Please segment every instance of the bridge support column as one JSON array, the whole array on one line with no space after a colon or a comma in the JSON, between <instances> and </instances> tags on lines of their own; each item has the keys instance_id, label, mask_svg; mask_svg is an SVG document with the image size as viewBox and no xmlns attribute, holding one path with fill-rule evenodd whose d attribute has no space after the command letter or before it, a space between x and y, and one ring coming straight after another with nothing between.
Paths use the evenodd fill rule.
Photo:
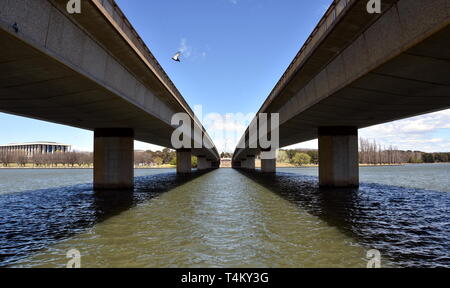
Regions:
<instances>
[{"instance_id":1,"label":"bridge support column","mask_svg":"<svg viewBox=\"0 0 450 288\"><path fill-rule=\"evenodd\" d=\"M96 129L94 133L94 189L131 189L134 185L134 131L131 129L118 128L116 129Z\"/></svg>"},{"instance_id":2,"label":"bridge support column","mask_svg":"<svg viewBox=\"0 0 450 288\"><path fill-rule=\"evenodd\" d=\"M319 130L319 180L320 186L337 187L359 187L359 173L358 150L358 129L355 127L321 127Z\"/></svg>"},{"instance_id":3,"label":"bridge support column","mask_svg":"<svg viewBox=\"0 0 450 288\"><path fill-rule=\"evenodd\" d=\"M247 169L247 159L243 159L242 161L241 159L241 167L239 168L243 169Z\"/></svg>"},{"instance_id":4,"label":"bridge support column","mask_svg":"<svg viewBox=\"0 0 450 288\"><path fill-rule=\"evenodd\" d=\"M254 172L255 168L255 156L251 155L249 156L247 156L247 169L249 170L253 170Z\"/></svg>"},{"instance_id":5,"label":"bridge support column","mask_svg":"<svg viewBox=\"0 0 450 288\"><path fill-rule=\"evenodd\" d=\"M261 159L261 172L264 173L275 173L276 171L276 159Z\"/></svg>"},{"instance_id":6,"label":"bridge support column","mask_svg":"<svg viewBox=\"0 0 450 288\"><path fill-rule=\"evenodd\" d=\"M176 154L177 160L177 173L180 174L187 174L192 172L192 153L190 149L179 149L181 150L177 150Z\"/></svg>"},{"instance_id":7,"label":"bridge support column","mask_svg":"<svg viewBox=\"0 0 450 288\"><path fill-rule=\"evenodd\" d=\"M209 168L208 166L208 162L205 156L197 156L198 161L197 162L197 169L200 170L205 170Z\"/></svg>"}]
</instances>

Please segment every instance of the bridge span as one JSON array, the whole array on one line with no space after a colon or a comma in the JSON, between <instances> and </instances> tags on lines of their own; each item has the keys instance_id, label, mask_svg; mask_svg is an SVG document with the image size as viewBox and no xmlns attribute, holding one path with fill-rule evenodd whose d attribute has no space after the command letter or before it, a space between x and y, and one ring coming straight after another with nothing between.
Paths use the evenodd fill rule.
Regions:
<instances>
[{"instance_id":1,"label":"bridge span","mask_svg":"<svg viewBox=\"0 0 450 288\"><path fill-rule=\"evenodd\" d=\"M356 0L335 0L257 113L279 113L280 147L319 138L319 181L322 186L346 187L359 185L358 149L358 129L395 120L450 108L450 0L382 0L382 10L380 14L369 14L366 7L368 1ZM258 143L249 143L249 128L241 139L246 148L236 148L233 160L233 167L254 169L254 158L262 151ZM275 159L262 159L262 172L276 172Z\"/></svg>"},{"instance_id":2,"label":"bridge span","mask_svg":"<svg viewBox=\"0 0 450 288\"><path fill-rule=\"evenodd\" d=\"M191 169L191 155L198 155L201 170L219 166L220 158L214 144L193 112L120 9L114 0L83 0L81 14L68 14L66 7L68 0L0 0L0 111L13 114L67 125L94 131L94 186L99 189L117 189L133 187L133 141L137 140L171 148L171 134L177 128L170 124L172 116L180 112L187 113L192 120L194 133L203 135L193 135L191 142L195 143L202 139L201 148L177 151L178 164L176 169L180 173L189 173Z\"/></svg>"}]
</instances>

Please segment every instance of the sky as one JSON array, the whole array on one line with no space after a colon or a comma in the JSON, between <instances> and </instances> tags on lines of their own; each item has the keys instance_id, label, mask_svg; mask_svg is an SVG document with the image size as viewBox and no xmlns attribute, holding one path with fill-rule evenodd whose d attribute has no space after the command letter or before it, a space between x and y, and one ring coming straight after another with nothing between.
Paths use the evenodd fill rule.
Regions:
<instances>
[{"instance_id":1,"label":"sky","mask_svg":"<svg viewBox=\"0 0 450 288\"><path fill-rule=\"evenodd\" d=\"M329 6L332 0L178 0L151 1L133 0L115 0L191 107L195 110L219 150L232 152L252 117L258 110ZM382 145L388 146L392 145L405 150L419 150L427 152L450 151L450 110L407 119L360 130L361 137L375 140ZM19 142L52 141L70 144L77 150L93 151L93 133L85 130L0 113L0 144ZM288 148L317 148L317 140L297 144ZM134 148L155 150L161 148L137 141ZM178 51L182 51L182 63L175 62L170 59Z\"/></svg>"}]
</instances>

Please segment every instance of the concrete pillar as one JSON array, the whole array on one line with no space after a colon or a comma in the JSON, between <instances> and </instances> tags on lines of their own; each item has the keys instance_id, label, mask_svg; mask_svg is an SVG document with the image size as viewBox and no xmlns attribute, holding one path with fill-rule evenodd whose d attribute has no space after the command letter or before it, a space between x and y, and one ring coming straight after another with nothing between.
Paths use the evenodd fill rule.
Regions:
<instances>
[{"instance_id":1,"label":"concrete pillar","mask_svg":"<svg viewBox=\"0 0 450 288\"><path fill-rule=\"evenodd\" d=\"M134 132L132 129L122 128L113 128L109 129L96 129L94 133L94 189L108 189L112 190L117 189L131 189L134 185Z\"/></svg>"},{"instance_id":2,"label":"concrete pillar","mask_svg":"<svg viewBox=\"0 0 450 288\"><path fill-rule=\"evenodd\" d=\"M247 169L247 159L242 159L241 162L241 168L243 169Z\"/></svg>"},{"instance_id":3,"label":"concrete pillar","mask_svg":"<svg viewBox=\"0 0 450 288\"><path fill-rule=\"evenodd\" d=\"M191 156L192 158L192 153L190 149L179 149L181 150L177 150L177 173L180 174L187 174L192 172L192 161Z\"/></svg>"},{"instance_id":4,"label":"concrete pillar","mask_svg":"<svg viewBox=\"0 0 450 288\"><path fill-rule=\"evenodd\" d=\"M197 162L197 169L200 170L204 170L209 169L207 160L205 156L197 156L198 161Z\"/></svg>"},{"instance_id":5,"label":"concrete pillar","mask_svg":"<svg viewBox=\"0 0 450 288\"><path fill-rule=\"evenodd\" d=\"M319 182L320 186L337 187L355 187L359 186L359 174L358 151L358 129L355 127L321 127L319 130Z\"/></svg>"},{"instance_id":6,"label":"concrete pillar","mask_svg":"<svg viewBox=\"0 0 450 288\"><path fill-rule=\"evenodd\" d=\"M250 155L248 156L247 157L247 169L251 170L255 170L255 156L251 155Z\"/></svg>"},{"instance_id":7,"label":"concrete pillar","mask_svg":"<svg viewBox=\"0 0 450 288\"><path fill-rule=\"evenodd\" d=\"M261 172L264 173L276 173L276 159L261 159Z\"/></svg>"}]
</instances>

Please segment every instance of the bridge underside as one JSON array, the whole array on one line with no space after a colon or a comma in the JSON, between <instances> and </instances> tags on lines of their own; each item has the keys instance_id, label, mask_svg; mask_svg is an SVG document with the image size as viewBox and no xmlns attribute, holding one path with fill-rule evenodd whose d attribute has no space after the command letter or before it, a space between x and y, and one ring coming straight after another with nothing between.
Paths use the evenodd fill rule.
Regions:
<instances>
[{"instance_id":1,"label":"bridge underside","mask_svg":"<svg viewBox=\"0 0 450 288\"><path fill-rule=\"evenodd\" d=\"M450 47L450 28L448 27L430 39L416 47L411 49L394 59L362 77L347 87L330 96L283 123L280 127L280 143L282 147L318 138L318 128L326 126L352 126L360 128L364 128L379 124L442 110L450 108L450 50L441 47Z\"/></svg>"},{"instance_id":2,"label":"bridge underside","mask_svg":"<svg viewBox=\"0 0 450 288\"><path fill-rule=\"evenodd\" d=\"M441 47L450 47L450 27L447 27L426 41L408 50L375 70L368 73L350 85L308 108L280 125L280 143L282 147L318 138L318 128L330 126L352 126L362 128L450 108L450 50ZM306 97L314 97L320 83L315 83L316 87L308 87L312 92ZM295 107L302 107L299 102ZM293 99L294 103L298 99Z\"/></svg>"},{"instance_id":3,"label":"bridge underside","mask_svg":"<svg viewBox=\"0 0 450 288\"><path fill-rule=\"evenodd\" d=\"M321 166L336 167L325 162L338 160L330 151L342 151L338 146L331 148L338 139L328 139L320 134L319 130L331 128L358 129L450 108L450 6L450 0L415 1L401 0L391 2L379 17L368 15L362 1L356 1L328 27L332 27L319 38L307 43L305 51L298 55L264 104L259 113L280 113L280 148L319 138L320 162ZM246 149L235 150L234 161L239 161L260 153L260 149ZM337 170L333 168L320 171L320 182L326 185ZM344 162L351 161L357 163L358 159L350 156L341 161L340 167L355 167ZM354 186L355 178L350 168L347 172L349 186ZM357 153L357 146L348 143L345 149L352 149L351 154ZM329 151L324 152L326 146Z\"/></svg>"},{"instance_id":4,"label":"bridge underside","mask_svg":"<svg viewBox=\"0 0 450 288\"><path fill-rule=\"evenodd\" d=\"M132 128L135 132L135 139L141 141L167 147L171 146L170 140L171 134L174 128L159 118L141 109L136 105L88 78L53 58L37 50L1 29L0 30L0 111L7 113L63 124L93 131L98 128Z\"/></svg>"},{"instance_id":5,"label":"bridge underside","mask_svg":"<svg viewBox=\"0 0 450 288\"><path fill-rule=\"evenodd\" d=\"M129 167L133 165L132 145L133 139L165 147L172 148L171 137L175 128L171 124L172 115L183 111L193 118L193 113L175 87L143 43L136 40L135 31L127 25L127 21L117 7L107 6L112 2L95 0L83 2L83 13L78 15L68 15L65 10L66 1L57 0L0 1L0 111L8 113L94 131L95 147L94 156L96 165L94 179L96 187L131 187L133 177ZM189 151L193 155L203 155L214 161L219 159L216 149L211 149L205 147ZM110 130L109 136L98 136L96 132ZM122 134L123 129L131 131L126 138ZM194 120L193 125L201 126ZM196 130L204 131L203 126Z\"/></svg>"}]
</instances>

